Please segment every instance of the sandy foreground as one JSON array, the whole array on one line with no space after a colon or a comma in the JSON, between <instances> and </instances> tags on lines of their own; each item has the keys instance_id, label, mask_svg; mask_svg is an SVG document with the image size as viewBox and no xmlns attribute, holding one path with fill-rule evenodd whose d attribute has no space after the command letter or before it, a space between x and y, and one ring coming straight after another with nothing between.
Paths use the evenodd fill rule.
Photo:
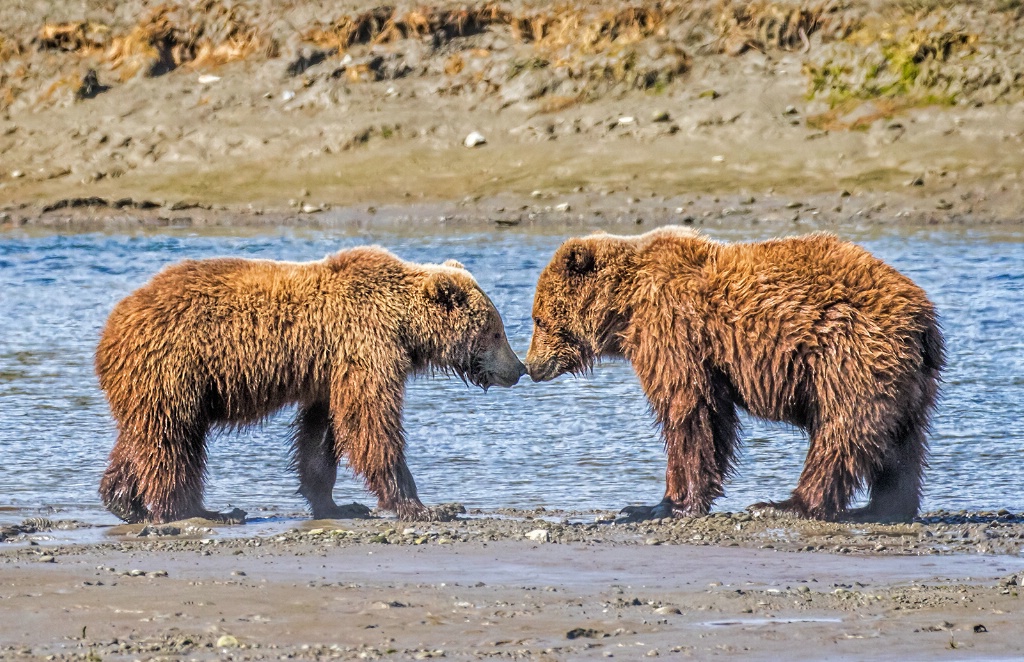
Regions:
<instances>
[{"instance_id":1,"label":"sandy foreground","mask_svg":"<svg viewBox=\"0 0 1024 662\"><path fill-rule=\"evenodd\" d=\"M1024 652L1020 635L1024 517L1007 513L932 513L914 523L893 525L829 524L738 513L672 521L613 523L609 513L508 512L471 514L451 523L406 524L387 519L311 521L298 517L226 527L196 520L163 526L125 526L88 531L94 542L66 544L78 534L74 523L32 520L4 531L10 546L0 552L0 657L16 659L273 659L480 658L563 659L667 657L770 659L1018 659Z\"/></svg>"}]
</instances>

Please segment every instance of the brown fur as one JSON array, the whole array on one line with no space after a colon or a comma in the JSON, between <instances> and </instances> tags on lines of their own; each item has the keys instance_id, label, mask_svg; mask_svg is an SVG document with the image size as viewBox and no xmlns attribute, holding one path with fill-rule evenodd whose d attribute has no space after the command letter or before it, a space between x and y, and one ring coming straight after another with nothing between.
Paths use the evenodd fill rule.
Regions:
<instances>
[{"instance_id":1,"label":"brown fur","mask_svg":"<svg viewBox=\"0 0 1024 662\"><path fill-rule=\"evenodd\" d=\"M635 237L602 235L566 240L539 278L534 306L534 333L526 364L535 381L588 370L598 357L623 357L631 361L662 431L668 456L665 499L657 510L664 514L705 514L723 490L723 482L732 468L738 432L737 406L762 419L792 423L808 432L810 443L804 470L790 500L772 506L811 517L833 519L844 515L857 490L866 486L871 497L862 517L896 519L912 517L918 510L927 449L926 434L944 360L943 340L932 304L913 282L856 245L822 234L744 244L722 244L681 228L665 228Z\"/></svg>"},{"instance_id":2,"label":"brown fur","mask_svg":"<svg viewBox=\"0 0 1024 662\"><path fill-rule=\"evenodd\" d=\"M454 261L441 266L410 264L377 247L346 250L318 262L300 263L222 259L184 262L166 269L117 305L106 324L96 355L96 370L120 432L99 492L108 508L126 521L164 521L211 514L202 507L207 433L212 425L246 426L258 422L287 404L299 403L292 448L301 488L316 518L336 516L340 511L331 497L338 463L343 457L379 499L379 506L412 520L435 516L419 500L406 461L401 415L406 376L424 370L450 371L479 386L513 385L525 371L508 344L500 315L469 273Z\"/></svg>"}]
</instances>

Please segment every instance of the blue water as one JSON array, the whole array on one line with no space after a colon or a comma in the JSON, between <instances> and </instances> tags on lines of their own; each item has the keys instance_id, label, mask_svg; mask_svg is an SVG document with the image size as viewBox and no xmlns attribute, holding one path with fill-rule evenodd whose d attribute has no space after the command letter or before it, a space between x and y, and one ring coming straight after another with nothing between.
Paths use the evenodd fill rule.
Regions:
<instances>
[{"instance_id":1,"label":"blue water","mask_svg":"<svg viewBox=\"0 0 1024 662\"><path fill-rule=\"evenodd\" d=\"M113 424L92 369L92 354L103 322L115 303L166 265L183 259L227 255L293 260L318 259L341 248L377 242L409 260L438 262L455 257L471 270L502 312L512 347L524 357L530 337L530 309L536 277L564 235L542 235L512 230L483 234L416 236L348 234L340 231L281 231L255 235L202 236L185 233L61 235L0 234L0 523L40 514L112 523L95 492L114 438ZM563 378L539 386L526 379L511 390L493 389L487 394L453 379L425 378L411 382L405 412L409 463L424 502L457 501L471 507L619 508L625 504L660 500L665 462L661 444L630 366L608 361L586 379ZM1024 449L1024 233L994 234L958 231L848 235L922 284L939 307L950 353L943 396L935 421L924 508L1024 510L1020 473ZM288 466L287 426L292 412L285 411L257 430L220 434L211 440L207 506L217 509L239 506L252 514L301 512L305 507ZM715 509L736 510L758 500L784 498L796 482L807 446L802 434L790 428L744 419L742 460ZM336 500L375 504L357 479L342 470L336 490ZM753 232L708 232L728 241L763 238Z\"/></svg>"}]
</instances>

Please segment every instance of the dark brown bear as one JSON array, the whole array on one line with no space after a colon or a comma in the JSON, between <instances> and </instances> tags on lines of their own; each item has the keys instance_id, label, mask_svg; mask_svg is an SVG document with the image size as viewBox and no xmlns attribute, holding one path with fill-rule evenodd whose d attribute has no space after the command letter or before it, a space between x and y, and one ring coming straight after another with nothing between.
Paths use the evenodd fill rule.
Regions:
<instances>
[{"instance_id":1,"label":"dark brown bear","mask_svg":"<svg viewBox=\"0 0 1024 662\"><path fill-rule=\"evenodd\" d=\"M483 388L514 385L526 370L508 345L499 313L468 271L452 260L442 265L420 265L402 261L379 247L346 250L313 263L219 259L189 261L167 268L117 305L106 324L96 355L96 370L120 432L99 490L106 506L123 520L164 522L196 516L217 517L203 507L206 438L211 426L244 426L257 423L287 404L299 404L293 444L301 491L316 518L344 516L332 497L338 463L344 458L377 497L379 506L409 520L441 518L442 512L422 505L405 460L405 438L401 420L405 382L410 374L434 369L454 373Z\"/></svg>"},{"instance_id":2,"label":"dark brown bear","mask_svg":"<svg viewBox=\"0 0 1024 662\"><path fill-rule=\"evenodd\" d=\"M788 500L768 506L815 518L907 519L918 513L927 449L926 435L944 361L943 341L933 306L915 283L857 246L823 234L744 244L722 244L685 229L668 227L630 238L602 234L565 241L539 278L533 311L534 333L526 363L533 381L549 380L561 374L586 372L599 357L624 357L632 363L662 431L668 455L665 498L657 507L633 510L633 516L703 515L723 492L723 481L731 471L737 442L737 406L762 419L792 423L806 431L811 443L798 485ZM847 511L853 496L866 486L870 502L857 512Z\"/></svg>"}]
</instances>

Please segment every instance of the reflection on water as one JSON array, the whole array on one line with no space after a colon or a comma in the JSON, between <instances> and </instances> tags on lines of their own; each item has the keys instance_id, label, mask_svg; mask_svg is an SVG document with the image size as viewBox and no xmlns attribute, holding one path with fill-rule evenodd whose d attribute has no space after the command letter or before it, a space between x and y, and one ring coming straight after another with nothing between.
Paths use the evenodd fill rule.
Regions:
<instances>
[{"instance_id":1,"label":"reflection on water","mask_svg":"<svg viewBox=\"0 0 1024 662\"><path fill-rule=\"evenodd\" d=\"M115 432L92 370L92 354L102 324L115 303L165 265L186 258L228 255L295 260L316 259L344 247L377 242L409 260L438 262L454 257L471 269L503 314L512 346L523 356L529 343L531 301L536 277L562 238L510 231L484 235L380 236L285 231L258 235L202 236L185 234L0 236L0 522L16 521L55 507L62 516L112 523L115 519L101 508L96 491ZM405 415L410 464L425 502L460 501L470 507L617 508L631 502L655 502L661 497L665 461L660 441L629 365L613 362L599 365L591 377L491 390L486 394L450 378L420 379L410 385ZM1024 510L1018 467L1024 452L1024 426L1019 415L1024 387L1024 237L943 232L853 237L920 283L939 306L950 355L943 398L935 422L924 507ZM301 512L304 506L288 466L287 427L291 412L283 412L258 429L217 435L211 441L207 504L217 510L236 505L251 512ZM807 446L801 435L792 429L745 419L742 459L717 509L738 509L765 498L783 498L795 484ZM342 471L335 497L373 503L358 481ZM759 238L734 231L713 236L733 240Z\"/></svg>"}]
</instances>

